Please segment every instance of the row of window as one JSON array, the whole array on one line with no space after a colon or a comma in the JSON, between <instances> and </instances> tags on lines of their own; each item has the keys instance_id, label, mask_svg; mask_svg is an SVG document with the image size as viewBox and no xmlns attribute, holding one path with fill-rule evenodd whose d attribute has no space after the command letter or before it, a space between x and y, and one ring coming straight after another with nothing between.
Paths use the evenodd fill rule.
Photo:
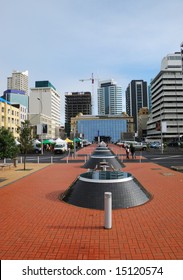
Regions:
<instances>
[{"instance_id":1,"label":"row of window","mask_svg":"<svg viewBox=\"0 0 183 280\"><path fill-rule=\"evenodd\" d=\"M11 131L13 132L11 133L15 133L16 132L17 134L17 128L13 127L8 127L8 130ZM4 126L0 126L3 128L4 128Z\"/></svg>"},{"instance_id":2,"label":"row of window","mask_svg":"<svg viewBox=\"0 0 183 280\"><path fill-rule=\"evenodd\" d=\"M14 124L19 125L19 119L16 119L8 117L8 123L10 123ZM5 121L5 117L3 115L1 118L2 123L3 122Z\"/></svg>"},{"instance_id":3,"label":"row of window","mask_svg":"<svg viewBox=\"0 0 183 280\"><path fill-rule=\"evenodd\" d=\"M14 115L18 117L19 116L19 112L17 111L13 111L15 110L8 109L8 114ZM3 113L5 112L5 108L3 106L1 109L2 114Z\"/></svg>"}]
</instances>

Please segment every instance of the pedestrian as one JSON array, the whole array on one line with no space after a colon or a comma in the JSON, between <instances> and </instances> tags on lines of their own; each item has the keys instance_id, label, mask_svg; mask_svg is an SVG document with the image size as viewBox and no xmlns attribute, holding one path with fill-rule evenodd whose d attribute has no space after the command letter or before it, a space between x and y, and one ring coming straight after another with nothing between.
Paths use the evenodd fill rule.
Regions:
<instances>
[{"instance_id":1,"label":"pedestrian","mask_svg":"<svg viewBox=\"0 0 183 280\"><path fill-rule=\"evenodd\" d=\"M132 158L133 160L135 157L135 146L134 148L133 144L130 145L130 150Z\"/></svg>"},{"instance_id":2,"label":"pedestrian","mask_svg":"<svg viewBox=\"0 0 183 280\"><path fill-rule=\"evenodd\" d=\"M126 158L129 159L129 156L130 150L128 146L126 146Z\"/></svg>"}]
</instances>

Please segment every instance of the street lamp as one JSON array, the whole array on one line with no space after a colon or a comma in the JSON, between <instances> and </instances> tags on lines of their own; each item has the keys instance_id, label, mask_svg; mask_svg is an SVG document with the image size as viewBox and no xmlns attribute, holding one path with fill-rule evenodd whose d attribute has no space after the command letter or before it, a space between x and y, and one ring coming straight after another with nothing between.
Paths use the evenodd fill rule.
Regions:
<instances>
[{"instance_id":1,"label":"street lamp","mask_svg":"<svg viewBox=\"0 0 183 280\"><path fill-rule=\"evenodd\" d=\"M43 127L41 123L41 153L43 156L43 133L42 135L43 131ZM42 105L42 101L39 97L36 99L40 101L41 108L40 113L40 124L41 122L41 117L43 106Z\"/></svg>"}]
</instances>

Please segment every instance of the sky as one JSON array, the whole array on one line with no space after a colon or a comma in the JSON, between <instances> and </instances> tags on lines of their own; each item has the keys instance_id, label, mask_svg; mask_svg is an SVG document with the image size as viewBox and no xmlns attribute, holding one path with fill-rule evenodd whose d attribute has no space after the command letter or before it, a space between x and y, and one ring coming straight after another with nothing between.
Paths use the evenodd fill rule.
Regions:
<instances>
[{"instance_id":1,"label":"sky","mask_svg":"<svg viewBox=\"0 0 183 280\"><path fill-rule=\"evenodd\" d=\"M11 76L12 70L24 71L29 70L29 87L35 87L35 81L42 80L49 80L61 95L62 104L61 108L61 120L64 115L64 92L83 91L92 91L91 76L93 72L95 80L94 89L96 93L97 85L99 80L114 79L123 89L123 107L125 112L125 90L131 80L142 79L148 82L159 73L162 58L168 54L180 51L180 45L183 41L183 0L165 0L30 0L0 0L0 93L7 89L7 77ZM85 78L85 82L78 81Z\"/></svg>"}]
</instances>

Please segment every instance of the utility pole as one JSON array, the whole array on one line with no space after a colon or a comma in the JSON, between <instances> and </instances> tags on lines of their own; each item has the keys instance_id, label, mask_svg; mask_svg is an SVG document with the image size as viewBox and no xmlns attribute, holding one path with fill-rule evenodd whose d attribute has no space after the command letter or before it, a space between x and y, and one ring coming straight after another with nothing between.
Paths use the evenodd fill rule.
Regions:
<instances>
[{"instance_id":1,"label":"utility pole","mask_svg":"<svg viewBox=\"0 0 183 280\"><path fill-rule=\"evenodd\" d=\"M95 99L96 95L95 97L94 86L94 81L96 80L100 80L95 78L94 77L93 72L91 76L91 77L87 79L80 79L79 81L83 82L87 81L91 81L92 83L92 91L91 93L92 97L91 101L92 99L92 115L99 114L95 112L98 112L98 110L93 110L95 109L94 108L96 105L96 109L97 109L98 105L97 103L97 99Z\"/></svg>"}]
</instances>

